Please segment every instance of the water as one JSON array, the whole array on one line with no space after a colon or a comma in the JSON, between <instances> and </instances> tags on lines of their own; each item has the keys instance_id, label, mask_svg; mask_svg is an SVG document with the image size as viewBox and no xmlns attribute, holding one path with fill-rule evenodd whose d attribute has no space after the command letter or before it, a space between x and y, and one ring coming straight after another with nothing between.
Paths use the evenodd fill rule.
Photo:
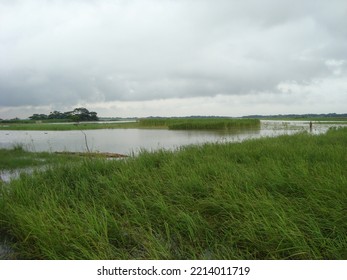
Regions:
<instances>
[{"instance_id":1,"label":"water","mask_svg":"<svg viewBox=\"0 0 347 280\"><path fill-rule=\"evenodd\" d=\"M42 167L32 167L20 168L12 170L0 170L0 181L5 182L3 183L8 183L12 180L17 178L20 177L21 174L31 174L35 171L41 171L45 170L46 167L44 166L40 166Z\"/></svg>"},{"instance_id":2,"label":"water","mask_svg":"<svg viewBox=\"0 0 347 280\"><path fill-rule=\"evenodd\" d=\"M200 144L208 142L237 142L249 139L286 134L291 134L303 131L309 131L309 123L301 121L262 121L260 129L229 131L193 131L177 130L155 129L106 129L77 131L18 131L4 130L0 131L0 148L10 148L17 144L22 144L27 150L39 152L39 151L60 152L64 151L77 152L84 152L88 150L96 152L106 152L126 154L138 153L142 149L150 150L165 149L176 149L180 146L194 144ZM323 133L333 126L346 126L346 124L338 124L313 124L313 129L310 133Z\"/></svg>"}]
</instances>

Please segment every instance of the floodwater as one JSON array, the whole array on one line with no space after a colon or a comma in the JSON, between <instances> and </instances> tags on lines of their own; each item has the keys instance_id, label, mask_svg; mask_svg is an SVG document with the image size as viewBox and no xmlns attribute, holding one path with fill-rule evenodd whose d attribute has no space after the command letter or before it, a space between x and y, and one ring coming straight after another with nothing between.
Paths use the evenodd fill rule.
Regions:
<instances>
[{"instance_id":1,"label":"floodwater","mask_svg":"<svg viewBox=\"0 0 347 280\"><path fill-rule=\"evenodd\" d=\"M23 145L26 150L40 152L40 151L59 152L65 151L74 152L84 152L88 150L95 152L108 152L126 154L136 154L143 149L149 150L166 149L174 150L184 145L199 144L210 142L239 142L244 140L269 136L272 137L284 134L292 134L302 131L306 131L310 132L309 122L299 121L261 121L261 128L250 130L222 131L196 131L157 129L109 129L65 131L24 131L0 130L0 148L10 148L17 144ZM347 126L346 124L326 123L322 124L314 123L311 133L323 133L333 126Z\"/></svg>"}]
</instances>

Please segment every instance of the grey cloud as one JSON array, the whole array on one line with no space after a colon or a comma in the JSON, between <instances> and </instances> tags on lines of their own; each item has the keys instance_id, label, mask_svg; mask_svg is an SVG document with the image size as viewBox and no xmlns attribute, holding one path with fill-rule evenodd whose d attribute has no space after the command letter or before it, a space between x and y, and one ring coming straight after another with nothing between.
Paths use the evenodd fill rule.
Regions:
<instances>
[{"instance_id":1,"label":"grey cloud","mask_svg":"<svg viewBox=\"0 0 347 280\"><path fill-rule=\"evenodd\" d=\"M177 97L212 96L219 94L231 95L271 91L275 93L279 84L292 81L307 83L314 79L331 76L334 72L325 64L326 60L347 60L345 49L347 45L346 26L346 4L340 0L328 1L231 1L227 0L211 1L172 1L168 0L134 1L29 1L0 1L0 58L4 63L0 64L0 106L60 104L64 105L75 104L82 101L91 102L121 100L147 100Z\"/></svg>"}]
</instances>

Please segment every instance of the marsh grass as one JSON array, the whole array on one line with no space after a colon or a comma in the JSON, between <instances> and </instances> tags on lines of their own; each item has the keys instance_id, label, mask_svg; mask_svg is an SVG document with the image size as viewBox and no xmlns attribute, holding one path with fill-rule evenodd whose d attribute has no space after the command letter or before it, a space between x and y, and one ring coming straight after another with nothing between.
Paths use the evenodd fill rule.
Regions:
<instances>
[{"instance_id":1,"label":"marsh grass","mask_svg":"<svg viewBox=\"0 0 347 280\"><path fill-rule=\"evenodd\" d=\"M85 159L80 163L61 165L34 176L25 176L11 183L0 199L0 216L1 234L13 240L17 258L26 259L347 259L347 253L347 153L347 129L331 130L325 135L311 135L307 133L246 141L241 143L208 144L181 148L177 151L142 152L139 156L119 161L107 161L99 159Z\"/></svg>"},{"instance_id":2,"label":"marsh grass","mask_svg":"<svg viewBox=\"0 0 347 280\"><path fill-rule=\"evenodd\" d=\"M213 129L217 130L226 129L251 128L255 128L260 127L260 120L256 119L246 119L224 118L209 118L147 118L139 120L139 127L151 127L166 128L176 130L192 130L196 129L203 130Z\"/></svg>"}]
</instances>

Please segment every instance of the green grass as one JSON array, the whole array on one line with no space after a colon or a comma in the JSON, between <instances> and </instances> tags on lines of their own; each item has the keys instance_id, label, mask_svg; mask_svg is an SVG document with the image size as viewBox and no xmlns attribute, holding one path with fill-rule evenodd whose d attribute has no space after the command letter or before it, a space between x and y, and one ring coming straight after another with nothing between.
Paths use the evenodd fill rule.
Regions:
<instances>
[{"instance_id":1,"label":"green grass","mask_svg":"<svg viewBox=\"0 0 347 280\"><path fill-rule=\"evenodd\" d=\"M109 161L98 159L87 159L80 163L67 164L30 176L24 176L4 188L0 198L0 234L13 241L16 258L23 259L347 259L347 129L330 130L326 135L311 135L307 133L254 140L238 143L210 144L186 147L174 152L169 151L143 152L138 156L119 161Z\"/></svg>"}]
</instances>

